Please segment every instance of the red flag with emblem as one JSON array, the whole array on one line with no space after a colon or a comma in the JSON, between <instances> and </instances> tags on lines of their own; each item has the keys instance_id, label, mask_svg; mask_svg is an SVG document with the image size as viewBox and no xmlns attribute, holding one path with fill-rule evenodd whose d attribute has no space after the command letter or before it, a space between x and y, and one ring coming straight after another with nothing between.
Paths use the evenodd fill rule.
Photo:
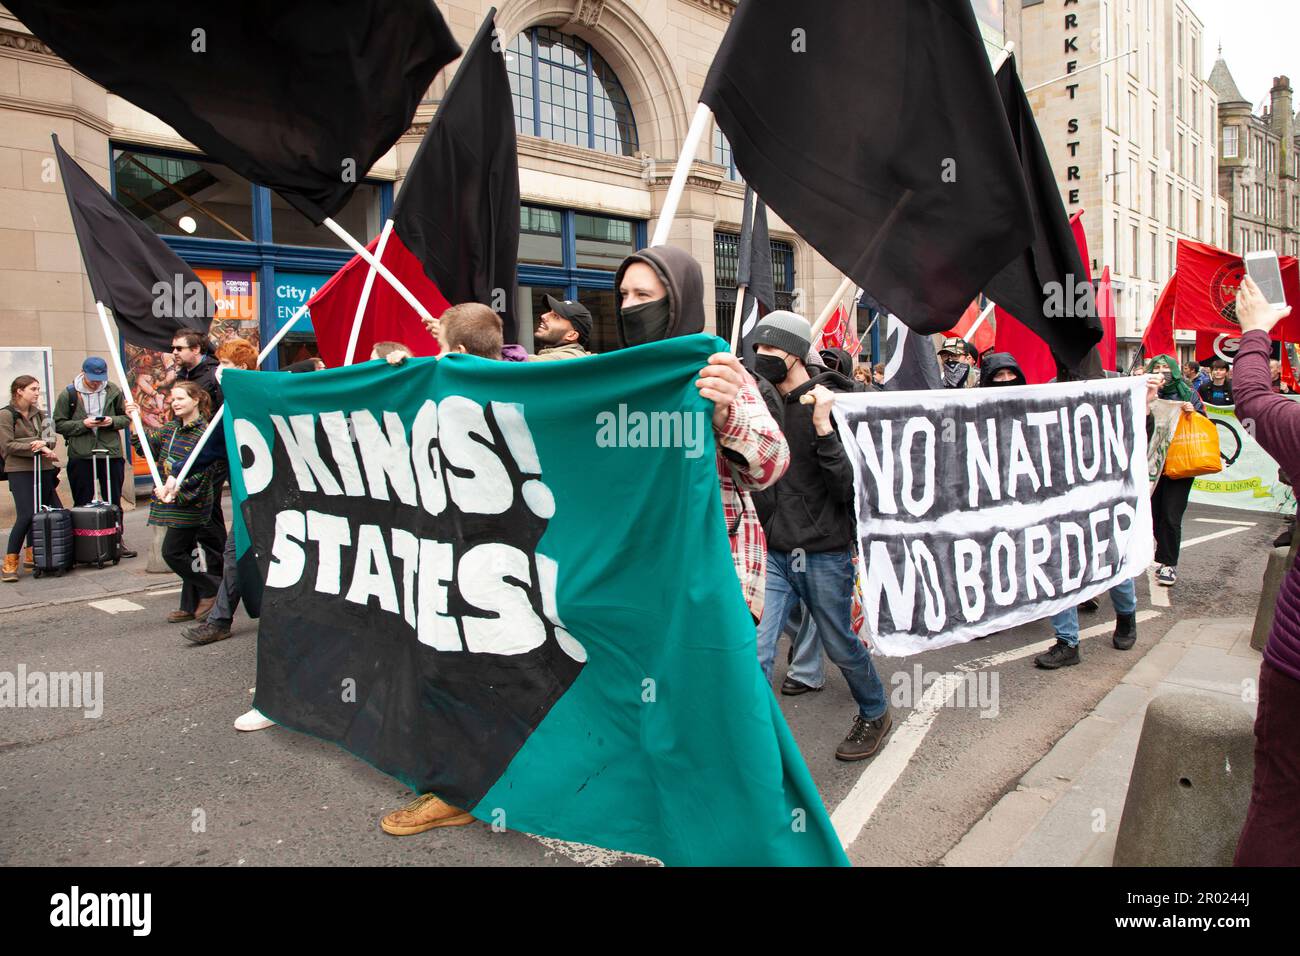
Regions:
<instances>
[{"instance_id":1,"label":"red flag with emblem","mask_svg":"<svg viewBox=\"0 0 1300 956\"><path fill-rule=\"evenodd\" d=\"M1238 287L1245 273L1242 257L1206 244L1179 239L1177 249L1177 327L1220 334L1237 335L1240 331L1235 312L1235 301ZM1300 341L1300 265L1293 257L1281 256L1279 261L1286 298L1293 308L1292 315L1275 326L1272 335L1273 340Z\"/></svg>"}]
</instances>

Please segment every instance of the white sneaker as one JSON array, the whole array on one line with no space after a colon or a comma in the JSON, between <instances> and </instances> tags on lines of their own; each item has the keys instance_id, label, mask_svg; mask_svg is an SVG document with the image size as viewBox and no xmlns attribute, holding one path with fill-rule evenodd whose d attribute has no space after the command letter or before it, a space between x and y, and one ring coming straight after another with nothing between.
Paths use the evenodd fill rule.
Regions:
<instances>
[{"instance_id":1,"label":"white sneaker","mask_svg":"<svg viewBox=\"0 0 1300 956\"><path fill-rule=\"evenodd\" d=\"M274 722L265 717L261 712L254 708L237 718L234 724L235 730L249 732L261 730L274 726Z\"/></svg>"}]
</instances>

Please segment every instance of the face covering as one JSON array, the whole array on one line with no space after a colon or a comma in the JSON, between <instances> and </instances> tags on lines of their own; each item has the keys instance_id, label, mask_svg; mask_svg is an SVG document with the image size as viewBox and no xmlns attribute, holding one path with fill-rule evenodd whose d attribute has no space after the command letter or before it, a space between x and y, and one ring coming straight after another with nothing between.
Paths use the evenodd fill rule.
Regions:
<instances>
[{"instance_id":1,"label":"face covering","mask_svg":"<svg viewBox=\"0 0 1300 956\"><path fill-rule=\"evenodd\" d=\"M943 375L946 387L953 388L961 387L964 383L971 367L962 361L943 361L944 368Z\"/></svg>"},{"instance_id":2,"label":"face covering","mask_svg":"<svg viewBox=\"0 0 1300 956\"><path fill-rule=\"evenodd\" d=\"M784 359L774 355L758 354L755 359L755 373L774 385L778 385L785 380L788 375L789 371Z\"/></svg>"},{"instance_id":3,"label":"face covering","mask_svg":"<svg viewBox=\"0 0 1300 956\"><path fill-rule=\"evenodd\" d=\"M1018 378L1012 378L1014 379L1000 381L996 380L990 380L987 384L991 387L1014 386L1024 384L1022 380Z\"/></svg>"},{"instance_id":4,"label":"face covering","mask_svg":"<svg viewBox=\"0 0 1300 956\"><path fill-rule=\"evenodd\" d=\"M620 335L626 348L632 346L663 340L667 335L670 317L670 306L668 297L639 305L622 309L619 325Z\"/></svg>"}]
</instances>

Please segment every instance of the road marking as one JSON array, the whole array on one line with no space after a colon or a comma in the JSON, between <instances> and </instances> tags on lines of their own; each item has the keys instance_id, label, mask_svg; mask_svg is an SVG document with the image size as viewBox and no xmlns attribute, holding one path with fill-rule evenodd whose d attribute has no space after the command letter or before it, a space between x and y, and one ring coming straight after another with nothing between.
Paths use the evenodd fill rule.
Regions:
<instances>
[{"instance_id":1,"label":"road marking","mask_svg":"<svg viewBox=\"0 0 1300 956\"><path fill-rule=\"evenodd\" d=\"M183 586L177 586L168 588L153 590L147 592L152 595L166 595L179 593L183 590Z\"/></svg>"},{"instance_id":2,"label":"road marking","mask_svg":"<svg viewBox=\"0 0 1300 956\"><path fill-rule=\"evenodd\" d=\"M119 598L113 598L89 603L90 607L95 608L111 615L115 615L119 613L144 610L144 607L131 601Z\"/></svg>"},{"instance_id":3,"label":"road marking","mask_svg":"<svg viewBox=\"0 0 1300 956\"><path fill-rule=\"evenodd\" d=\"M834 811L830 819L846 852L857 838L914 756L949 697L965 679L965 674L1042 653L1056 643L1054 638L956 665L954 672L944 674L927 689L913 712L891 735L883 750L871 761L849 793ZM1081 640L1113 632L1114 620L1079 631ZM1161 616L1161 611L1143 610L1135 615L1139 623Z\"/></svg>"},{"instance_id":4,"label":"road marking","mask_svg":"<svg viewBox=\"0 0 1300 956\"><path fill-rule=\"evenodd\" d=\"M1234 525L1246 527L1255 527L1257 522L1236 521L1223 519L1205 518L1199 518L1192 519L1203 523L1230 525Z\"/></svg>"},{"instance_id":5,"label":"road marking","mask_svg":"<svg viewBox=\"0 0 1300 956\"><path fill-rule=\"evenodd\" d=\"M1181 542L1181 547L1185 548L1216 539L1221 538L1242 532L1248 530L1247 527L1237 526Z\"/></svg>"},{"instance_id":6,"label":"road marking","mask_svg":"<svg viewBox=\"0 0 1300 956\"><path fill-rule=\"evenodd\" d=\"M1171 605L1168 588L1159 584L1156 580L1155 575L1155 567L1150 567L1147 572L1147 576L1150 598L1152 605L1162 607L1170 607Z\"/></svg>"}]
</instances>

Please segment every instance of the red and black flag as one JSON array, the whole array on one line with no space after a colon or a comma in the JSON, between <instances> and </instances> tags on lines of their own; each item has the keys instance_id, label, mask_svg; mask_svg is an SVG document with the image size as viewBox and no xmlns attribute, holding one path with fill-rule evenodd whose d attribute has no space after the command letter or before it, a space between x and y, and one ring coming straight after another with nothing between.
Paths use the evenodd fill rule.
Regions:
<instances>
[{"instance_id":1,"label":"red and black flag","mask_svg":"<svg viewBox=\"0 0 1300 956\"><path fill-rule=\"evenodd\" d=\"M738 245L737 288L744 288L744 297L741 308L741 334L739 356L752 367L754 352L752 333L759 319L775 309L775 298L771 244L768 229L766 207L762 199L753 196L752 187L746 186L744 211Z\"/></svg>"},{"instance_id":2,"label":"red and black flag","mask_svg":"<svg viewBox=\"0 0 1300 956\"><path fill-rule=\"evenodd\" d=\"M210 156L252 181L271 187L316 224L343 208L362 177L408 128L416 107L437 72L462 52L432 0L353 0L323 4L315 0L228 0L218 5L200 0L8 0L5 5L60 57L95 82L158 117Z\"/></svg>"},{"instance_id":3,"label":"red and black flag","mask_svg":"<svg viewBox=\"0 0 1300 956\"><path fill-rule=\"evenodd\" d=\"M1204 243L1179 239L1177 245L1177 300L1176 323L1178 329L1195 330L1232 335L1240 335L1240 327L1235 310L1237 290L1246 273L1242 257ZM1285 296L1294 309L1292 315L1276 324L1271 334L1273 339L1279 341L1300 341L1300 271L1294 258L1280 255L1279 262Z\"/></svg>"},{"instance_id":4,"label":"red and black flag","mask_svg":"<svg viewBox=\"0 0 1300 956\"><path fill-rule=\"evenodd\" d=\"M187 264L145 224L125 209L65 152L54 135L53 146L81 253L95 299L111 310L121 335L130 344L159 351L169 350L174 333L180 328L209 328L216 306L206 287Z\"/></svg>"},{"instance_id":5,"label":"red and black flag","mask_svg":"<svg viewBox=\"0 0 1300 956\"><path fill-rule=\"evenodd\" d=\"M520 198L513 108L507 71L495 36L494 9L490 11L465 54L402 183L392 211L393 226L380 259L400 278L433 316L439 317L449 304L479 301L500 313L507 343L516 340L516 270L520 223ZM311 301L311 313L322 357L331 366L343 365L356 308L370 265L355 257ZM392 338L412 347L416 355L436 355L436 346L409 305L384 282L375 282L368 301L355 354L364 360L374 342Z\"/></svg>"},{"instance_id":6,"label":"red and black flag","mask_svg":"<svg viewBox=\"0 0 1300 956\"><path fill-rule=\"evenodd\" d=\"M997 272L1034 240L1031 210L1012 139L1006 125L983 42L969 0L826 0L798 5L778 0L748 0L738 6L700 95L731 144L739 172L780 216L828 260L913 329L926 333L944 331Z\"/></svg>"},{"instance_id":7,"label":"red and black flag","mask_svg":"<svg viewBox=\"0 0 1300 956\"><path fill-rule=\"evenodd\" d=\"M1043 341L1062 364L1078 367L1102 338L1102 326L1096 315L1095 300L1089 285L1089 270L1080 253L1046 150L1016 70L1014 57L1009 57L996 74L996 87L1018 156L1018 163L1029 199L1034 233L1032 241L984 285L984 293Z\"/></svg>"}]
</instances>

